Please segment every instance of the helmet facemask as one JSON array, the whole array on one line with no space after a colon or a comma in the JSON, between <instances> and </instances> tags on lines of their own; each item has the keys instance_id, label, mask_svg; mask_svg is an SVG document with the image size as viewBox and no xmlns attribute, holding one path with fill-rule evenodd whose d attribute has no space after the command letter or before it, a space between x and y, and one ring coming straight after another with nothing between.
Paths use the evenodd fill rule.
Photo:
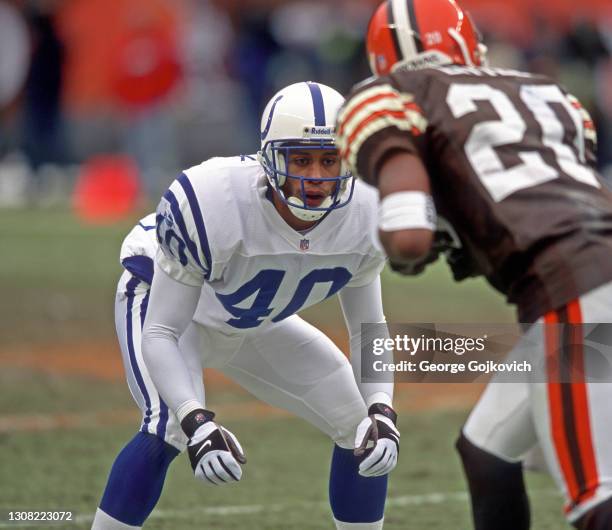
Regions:
<instances>
[{"instance_id":1,"label":"helmet facemask","mask_svg":"<svg viewBox=\"0 0 612 530\"><path fill-rule=\"evenodd\" d=\"M354 187L354 179L351 173L344 168L344 164L341 164L338 176L330 177L310 177L288 172L288 162L292 153L302 151L328 151L337 150L333 138L321 139L304 140L305 139L280 139L267 141L259 155L259 159L266 173L269 183L276 192L283 203L287 205L292 214L299 219L305 221L316 221L320 219L331 210L346 206L352 198ZM331 194L327 195L319 205L313 206L308 205L306 186L310 182L334 182L335 186ZM283 189L289 179L299 182L298 195L287 196Z\"/></svg>"}]
</instances>

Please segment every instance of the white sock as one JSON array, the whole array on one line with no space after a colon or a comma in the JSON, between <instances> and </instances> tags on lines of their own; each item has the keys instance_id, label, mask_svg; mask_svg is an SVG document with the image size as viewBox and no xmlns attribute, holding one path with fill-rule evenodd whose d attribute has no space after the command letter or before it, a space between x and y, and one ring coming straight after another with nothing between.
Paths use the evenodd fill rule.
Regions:
<instances>
[{"instance_id":1,"label":"white sock","mask_svg":"<svg viewBox=\"0 0 612 530\"><path fill-rule=\"evenodd\" d=\"M384 518L380 520L375 522L365 523L352 523L339 521L334 518L335 525L337 530L382 530L383 526Z\"/></svg>"},{"instance_id":2,"label":"white sock","mask_svg":"<svg viewBox=\"0 0 612 530\"><path fill-rule=\"evenodd\" d=\"M143 528L139 526L132 526L121 522L115 519L103 511L99 508L98 508L95 515L91 530L133 530Z\"/></svg>"}]
</instances>

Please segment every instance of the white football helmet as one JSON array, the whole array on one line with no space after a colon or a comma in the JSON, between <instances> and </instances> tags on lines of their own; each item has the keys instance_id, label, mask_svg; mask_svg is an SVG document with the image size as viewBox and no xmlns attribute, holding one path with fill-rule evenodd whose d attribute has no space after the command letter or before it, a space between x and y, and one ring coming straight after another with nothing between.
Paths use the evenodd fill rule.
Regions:
<instances>
[{"instance_id":1,"label":"white football helmet","mask_svg":"<svg viewBox=\"0 0 612 530\"><path fill-rule=\"evenodd\" d=\"M287 162L291 150L302 149L319 149L324 150L335 149L335 124L337 112L345 101L342 95L328 86L313 82L301 82L286 87L273 96L266 106L261 119L261 150L258 154L258 158L264 169L270 184L288 206L294 216L305 221L314 221L320 219L329 211L345 206L350 202L354 188L354 178L342 163L338 177L316 179L288 173ZM336 181L335 192L316 207L311 207L307 205L304 183L310 180ZM301 197L294 196L286 197L282 190L287 178L300 180Z\"/></svg>"}]
</instances>

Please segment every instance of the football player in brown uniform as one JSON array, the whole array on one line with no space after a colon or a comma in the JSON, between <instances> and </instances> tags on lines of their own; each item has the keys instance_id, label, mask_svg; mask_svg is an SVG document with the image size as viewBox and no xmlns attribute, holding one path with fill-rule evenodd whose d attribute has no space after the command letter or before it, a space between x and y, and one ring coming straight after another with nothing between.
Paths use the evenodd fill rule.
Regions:
<instances>
[{"instance_id":1,"label":"football player in brown uniform","mask_svg":"<svg viewBox=\"0 0 612 530\"><path fill-rule=\"evenodd\" d=\"M612 529L612 382L591 382L588 377L590 358L583 349L582 326L550 326L549 324L612 323L612 195L594 169L596 136L590 116L573 96L547 77L486 66L486 50L468 14L452 0L386 0L378 7L368 27L367 48L373 77L356 87L338 116L338 141L343 158L354 173L380 190L380 237L394 266L406 274L417 274L443 251L457 279L481 274L518 309L519 321L532 324L525 336L538 345L532 355L539 356L546 371L542 384L491 382L463 428L457 444L471 493L474 522L476 530L522 530L530 527L530 513L520 464L526 453L539 442L551 473L566 498L565 512L569 522L581 530ZM440 220L451 227L452 236L439 233ZM604 345L612 344L611 337L604 337Z\"/></svg>"}]
</instances>

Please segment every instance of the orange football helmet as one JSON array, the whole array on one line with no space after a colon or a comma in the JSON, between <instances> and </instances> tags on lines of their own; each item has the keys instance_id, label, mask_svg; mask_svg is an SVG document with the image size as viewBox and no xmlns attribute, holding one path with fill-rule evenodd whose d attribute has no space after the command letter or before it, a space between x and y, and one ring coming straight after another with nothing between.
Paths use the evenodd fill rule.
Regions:
<instances>
[{"instance_id":1,"label":"orange football helmet","mask_svg":"<svg viewBox=\"0 0 612 530\"><path fill-rule=\"evenodd\" d=\"M456 64L472 66L486 66L486 47L481 42L481 37L469 14L465 11L453 0L385 0L376 10L369 23L366 41L367 52L371 70L374 75L385 75L397 69L406 69L411 70L445 64Z\"/></svg>"}]
</instances>

